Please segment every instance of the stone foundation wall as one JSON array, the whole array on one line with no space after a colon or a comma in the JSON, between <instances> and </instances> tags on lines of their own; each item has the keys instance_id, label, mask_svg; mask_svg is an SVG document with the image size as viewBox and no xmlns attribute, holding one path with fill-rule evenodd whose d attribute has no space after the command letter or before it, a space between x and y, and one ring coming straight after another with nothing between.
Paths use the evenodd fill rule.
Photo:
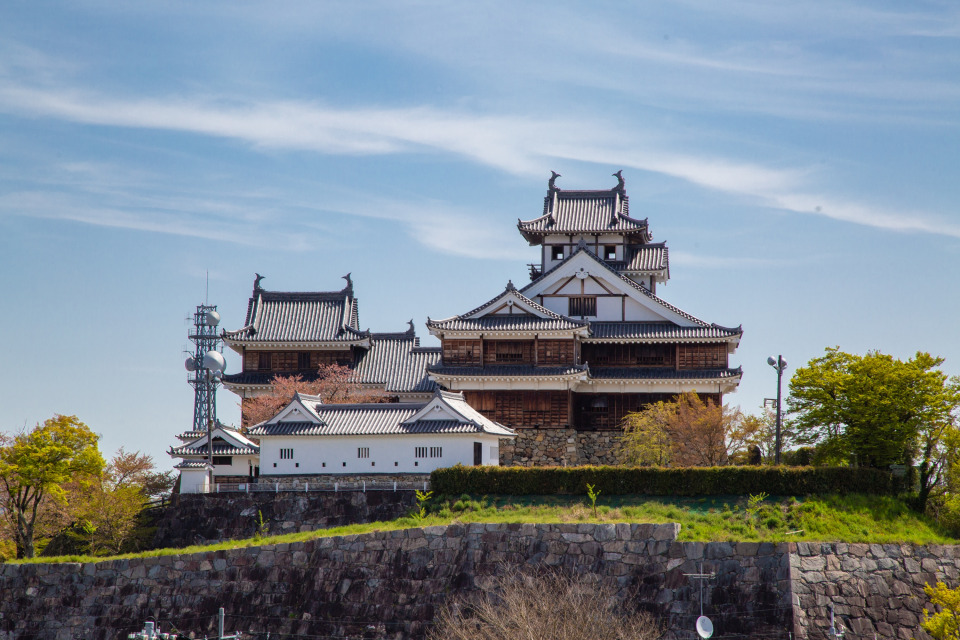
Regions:
<instances>
[{"instance_id":1,"label":"stone foundation wall","mask_svg":"<svg viewBox=\"0 0 960 640\"><path fill-rule=\"evenodd\" d=\"M700 609L699 583L685 575L703 570L717 575L703 586L704 611L714 620L717 638L726 635L784 637L793 624L789 575L791 567L786 545L676 542L679 525L599 524L468 524L325 538L303 542L204 553L80 564L6 564L0 570L0 640L73 639L112 640L140 629L147 617L156 620L164 632L174 629L199 637L214 632L218 607L225 608L227 630L256 638L294 636L422 639L439 609L455 594L491 588L497 573L512 565L531 570L553 569L582 574L614 588L620 600L654 613L668 629L667 639L689 638Z\"/></svg>"},{"instance_id":2,"label":"stone foundation wall","mask_svg":"<svg viewBox=\"0 0 960 640\"><path fill-rule=\"evenodd\" d=\"M392 520L410 513L416 501L415 491L411 490L394 491L293 492L289 491L253 493L185 494L164 509L158 521L152 548L176 548L231 539L249 538L257 533L262 518L265 532L270 535L327 528L336 526ZM309 483L316 478L308 478Z\"/></svg>"},{"instance_id":3,"label":"stone foundation wall","mask_svg":"<svg viewBox=\"0 0 960 640\"><path fill-rule=\"evenodd\" d=\"M909 640L913 638L930 638L919 627L927 599L923 591L923 585L944 581L954 588L960 575L960 547L935 545L921 546L893 544L796 543L796 552L790 558L796 609L796 637L815 639L833 638L829 633L830 606L834 609L835 616L846 631L846 638L875 638Z\"/></svg>"},{"instance_id":4,"label":"stone foundation wall","mask_svg":"<svg viewBox=\"0 0 960 640\"><path fill-rule=\"evenodd\" d=\"M513 440L500 440L500 464L506 466L560 466L580 464L576 441L577 433L575 429L533 429L517 428L517 438Z\"/></svg>"},{"instance_id":5,"label":"stone foundation wall","mask_svg":"<svg viewBox=\"0 0 960 640\"><path fill-rule=\"evenodd\" d=\"M954 588L960 575L960 546L937 546L795 543L700 543L676 541L679 525L600 524L458 524L447 526L318 539L302 542L204 553L81 564L7 564L0 567L0 640L108 640L138 630L148 617L157 620L164 631L175 629L201 637L214 631L217 608L225 607L228 631L241 631L255 638L281 637L285 634L362 638L422 638L437 612L452 596L490 588L497 573L512 566L532 570L554 569L585 575L613 587L619 598L657 615L672 640L695 638L691 630L700 608L700 581L686 574L713 574L703 582L703 611L715 622L715 637L820 640L829 638L830 607L847 639L930 640L919 627L926 599L922 585L942 580Z\"/></svg>"},{"instance_id":6,"label":"stone foundation wall","mask_svg":"<svg viewBox=\"0 0 960 640\"><path fill-rule=\"evenodd\" d=\"M518 428L516 441L501 440L500 449L500 464L506 466L572 466L586 464L620 464L620 431L578 431L574 429L528 429Z\"/></svg>"},{"instance_id":7,"label":"stone foundation wall","mask_svg":"<svg viewBox=\"0 0 960 640\"><path fill-rule=\"evenodd\" d=\"M577 437L578 450L580 454L580 464L601 465L617 465L622 463L622 458L620 454L621 438L621 431L592 431L590 432L578 432Z\"/></svg>"},{"instance_id":8,"label":"stone foundation wall","mask_svg":"<svg viewBox=\"0 0 960 640\"><path fill-rule=\"evenodd\" d=\"M275 483L279 483L282 490L289 487L310 489L315 488L333 489L335 485L350 487L360 487L364 482L369 486L383 487L397 483L399 488L409 489L415 486L422 489L423 482L429 483L430 473L384 473L382 474L335 474L313 475L279 475L261 474L258 484L268 487Z\"/></svg>"}]
</instances>

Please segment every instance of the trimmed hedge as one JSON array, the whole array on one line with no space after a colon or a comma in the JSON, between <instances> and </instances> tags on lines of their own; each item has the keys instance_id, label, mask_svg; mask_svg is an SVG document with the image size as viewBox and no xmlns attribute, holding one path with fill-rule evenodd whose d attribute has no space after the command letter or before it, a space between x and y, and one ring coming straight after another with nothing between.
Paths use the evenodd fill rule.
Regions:
<instances>
[{"instance_id":1,"label":"trimmed hedge","mask_svg":"<svg viewBox=\"0 0 960 640\"><path fill-rule=\"evenodd\" d=\"M834 467L795 467L745 466L668 468L599 466L559 467L530 467L458 466L434 470L431 474L431 489L438 494L516 495L586 494L586 483L594 484L605 496L631 494L659 496L738 495L766 493L780 496L822 494L860 494L893 495L903 492L905 481L884 470L868 468Z\"/></svg>"}]
</instances>

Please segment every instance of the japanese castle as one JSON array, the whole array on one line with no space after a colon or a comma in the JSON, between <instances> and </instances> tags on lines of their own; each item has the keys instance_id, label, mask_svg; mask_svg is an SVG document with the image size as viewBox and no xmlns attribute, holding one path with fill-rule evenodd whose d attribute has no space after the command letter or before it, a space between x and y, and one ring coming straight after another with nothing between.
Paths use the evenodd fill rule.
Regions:
<instances>
[{"instance_id":1,"label":"japanese castle","mask_svg":"<svg viewBox=\"0 0 960 640\"><path fill-rule=\"evenodd\" d=\"M458 419L475 422L475 429L458 431L465 440L486 433L482 456L433 461L431 468L457 463L528 465L616 464L623 418L649 404L691 391L716 403L738 387L743 372L728 363L742 336L742 328L709 323L664 301L656 292L669 278L669 253L665 243L654 243L647 219L632 218L623 178L617 171L617 186L602 190L563 190L551 176L540 217L517 221L518 232L541 253L539 263L530 265L530 282L519 287L512 282L491 289L500 291L460 316L427 320L426 329L440 341L440 348L420 346L412 320L403 332L375 333L360 328L358 305L349 273L343 290L323 292L273 292L262 289L258 275L249 303L244 327L223 333L224 342L241 356L242 372L223 376L224 386L245 400L269 391L273 375L317 376L318 365L335 362L353 368L357 383L417 412L431 403L455 406ZM354 428L351 450L408 448L410 435L402 428ZM185 463L200 461L206 454L205 436L170 451ZM329 468L308 464L313 473L338 473L348 462L331 460ZM276 428L253 425L246 435L255 440ZM414 471L412 456L407 468L387 462L386 472ZM260 459L260 473L267 475L277 461ZM302 439L320 439L319 430L306 429ZM323 448L309 444L312 458ZM397 424L410 417L398 410Z\"/></svg>"}]
</instances>

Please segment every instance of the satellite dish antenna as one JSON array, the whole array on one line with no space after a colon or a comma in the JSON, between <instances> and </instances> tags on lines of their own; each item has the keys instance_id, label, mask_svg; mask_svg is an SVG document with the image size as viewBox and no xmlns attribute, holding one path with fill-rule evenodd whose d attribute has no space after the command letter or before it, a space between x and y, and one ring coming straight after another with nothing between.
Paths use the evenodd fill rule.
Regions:
<instances>
[{"instance_id":1,"label":"satellite dish antenna","mask_svg":"<svg viewBox=\"0 0 960 640\"><path fill-rule=\"evenodd\" d=\"M701 638L707 639L713 636L714 630L712 621L706 616L701 615L696 621L696 631Z\"/></svg>"},{"instance_id":2,"label":"satellite dish antenna","mask_svg":"<svg viewBox=\"0 0 960 640\"><path fill-rule=\"evenodd\" d=\"M224 357L218 352L212 349L202 356L202 368L214 371L224 371L226 366Z\"/></svg>"}]
</instances>

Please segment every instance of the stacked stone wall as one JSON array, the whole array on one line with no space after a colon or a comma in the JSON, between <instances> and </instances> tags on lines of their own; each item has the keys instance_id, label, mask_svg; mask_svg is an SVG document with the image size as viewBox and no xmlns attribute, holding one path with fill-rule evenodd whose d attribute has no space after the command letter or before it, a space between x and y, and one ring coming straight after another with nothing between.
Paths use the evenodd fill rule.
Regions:
<instances>
[{"instance_id":1,"label":"stacked stone wall","mask_svg":"<svg viewBox=\"0 0 960 640\"><path fill-rule=\"evenodd\" d=\"M602 465L623 463L620 452L621 435L619 431L579 431L575 429L521 429L516 430L518 435L514 441L502 440L500 446L500 464L506 466L570 466L588 464Z\"/></svg>"},{"instance_id":2,"label":"stacked stone wall","mask_svg":"<svg viewBox=\"0 0 960 640\"><path fill-rule=\"evenodd\" d=\"M410 513L416 501L415 491L411 490L373 491L305 492L288 491L255 493L183 494L176 501L165 508L156 523L157 529L152 544L152 548L176 548L231 539L249 538L260 532L270 535L312 530L344 525L393 520Z\"/></svg>"},{"instance_id":3,"label":"stacked stone wall","mask_svg":"<svg viewBox=\"0 0 960 640\"><path fill-rule=\"evenodd\" d=\"M198 637L214 632L217 609L225 608L227 628L257 639L289 635L367 638L423 638L436 614L452 596L490 588L497 574L512 566L532 571L551 569L586 575L615 589L619 599L654 613L668 629L667 638L689 638L700 609L699 583L684 574L713 570L717 577L704 585L704 610L713 618L718 635L784 637L793 623L789 584L790 561L784 545L745 543L682 543L675 540L680 525L596 524L523 525L468 524L323 538L303 542L202 553L82 564L7 564L0 569L0 639L111 640L137 630L148 617L157 621L162 630L190 631Z\"/></svg>"},{"instance_id":4,"label":"stacked stone wall","mask_svg":"<svg viewBox=\"0 0 960 640\"><path fill-rule=\"evenodd\" d=\"M816 543L796 543L796 552L790 559L797 614L795 618L797 637L817 639L834 637L829 633L830 607L846 631L846 638L872 638L910 640L929 637L919 629L927 599L922 586L942 581L954 588L960 575L960 547L935 545Z\"/></svg>"},{"instance_id":5,"label":"stacked stone wall","mask_svg":"<svg viewBox=\"0 0 960 640\"><path fill-rule=\"evenodd\" d=\"M228 629L259 638L293 635L351 638L423 639L438 610L454 596L491 588L498 573L515 566L531 572L550 569L585 575L614 588L619 600L655 614L667 630L666 639L693 638L693 624L701 609L700 580L688 574L704 573L702 606L717 628L714 637L813 640L830 639L830 608L847 639L930 640L919 627L927 600L922 587L942 580L954 588L960 575L960 546L868 544L678 542L679 525L595 524L457 524L445 526L316 539L303 542L182 555L77 564L8 564L0 567L0 640L38 640L113 639L138 629L147 618L157 620L163 630L191 631L198 637L214 632L217 609L225 607Z\"/></svg>"}]
</instances>

